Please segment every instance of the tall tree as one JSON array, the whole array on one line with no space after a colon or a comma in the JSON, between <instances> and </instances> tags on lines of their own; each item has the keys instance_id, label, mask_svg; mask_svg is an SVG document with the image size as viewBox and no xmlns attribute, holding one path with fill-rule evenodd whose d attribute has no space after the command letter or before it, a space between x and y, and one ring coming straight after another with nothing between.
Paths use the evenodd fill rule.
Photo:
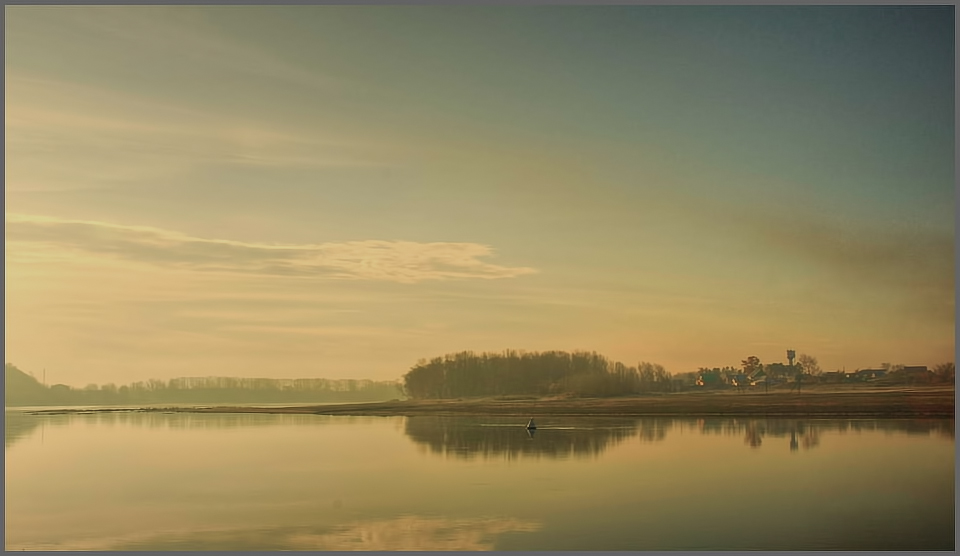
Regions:
<instances>
[{"instance_id":1,"label":"tall tree","mask_svg":"<svg viewBox=\"0 0 960 556\"><path fill-rule=\"evenodd\" d=\"M807 354L800 354L797 359L798 366L800 366L804 373L816 376L820 375L822 371L816 358Z\"/></svg>"},{"instance_id":2,"label":"tall tree","mask_svg":"<svg viewBox=\"0 0 960 556\"><path fill-rule=\"evenodd\" d=\"M955 365L953 361L936 365L933 370L939 381L944 382L955 382Z\"/></svg>"},{"instance_id":3,"label":"tall tree","mask_svg":"<svg viewBox=\"0 0 960 556\"><path fill-rule=\"evenodd\" d=\"M762 369L762 366L759 358L755 356L750 356L746 359L742 360L741 364L743 368L744 374L751 375L755 372Z\"/></svg>"}]
</instances>

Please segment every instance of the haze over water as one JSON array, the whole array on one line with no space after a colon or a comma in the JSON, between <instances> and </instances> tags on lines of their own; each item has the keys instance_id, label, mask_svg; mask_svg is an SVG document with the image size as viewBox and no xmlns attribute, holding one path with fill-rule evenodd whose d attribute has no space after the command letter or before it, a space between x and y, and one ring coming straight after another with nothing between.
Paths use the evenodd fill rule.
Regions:
<instances>
[{"instance_id":1,"label":"haze over water","mask_svg":"<svg viewBox=\"0 0 960 556\"><path fill-rule=\"evenodd\" d=\"M531 436L516 419L432 417L359 418L292 415L207 415L138 413L32 416L7 412L5 549L178 550L563 550L742 549L952 549L954 545L954 423L950 420L831 420L542 418L539 430Z\"/></svg>"}]
</instances>

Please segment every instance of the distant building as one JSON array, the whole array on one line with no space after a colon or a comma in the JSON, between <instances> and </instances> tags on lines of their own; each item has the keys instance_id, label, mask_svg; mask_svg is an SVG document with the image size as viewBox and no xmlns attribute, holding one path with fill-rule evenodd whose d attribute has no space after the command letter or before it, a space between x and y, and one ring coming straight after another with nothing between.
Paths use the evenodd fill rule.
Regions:
<instances>
[{"instance_id":1,"label":"distant building","mask_svg":"<svg viewBox=\"0 0 960 556\"><path fill-rule=\"evenodd\" d=\"M901 372L910 375L910 374L917 375L924 375L930 372L926 366L904 366Z\"/></svg>"},{"instance_id":2,"label":"distant building","mask_svg":"<svg viewBox=\"0 0 960 556\"><path fill-rule=\"evenodd\" d=\"M862 369L855 372L854 375L856 379L862 381L866 381L875 380L886 376L887 371L883 369Z\"/></svg>"},{"instance_id":3,"label":"distant building","mask_svg":"<svg viewBox=\"0 0 960 556\"><path fill-rule=\"evenodd\" d=\"M697 377L696 384L701 387L719 387L723 385L722 375L719 369L712 370L701 371Z\"/></svg>"},{"instance_id":4,"label":"distant building","mask_svg":"<svg viewBox=\"0 0 960 556\"><path fill-rule=\"evenodd\" d=\"M932 381L934 377L932 372L925 366L905 366L894 374L898 375L909 383L923 383Z\"/></svg>"},{"instance_id":5,"label":"distant building","mask_svg":"<svg viewBox=\"0 0 960 556\"><path fill-rule=\"evenodd\" d=\"M821 381L825 383L842 383L846 381L848 376L844 371L831 371L822 373L821 377Z\"/></svg>"},{"instance_id":6,"label":"distant building","mask_svg":"<svg viewBox=\"0 0 960 556\"><path fill-rule=\"evenodd\" d=\"M765 365L765 372L768 377L777 381L792 380L799 371L800 373L800 367L797 365L786 365L782 363L773 363Z\"/></svg>"}]
</instances>

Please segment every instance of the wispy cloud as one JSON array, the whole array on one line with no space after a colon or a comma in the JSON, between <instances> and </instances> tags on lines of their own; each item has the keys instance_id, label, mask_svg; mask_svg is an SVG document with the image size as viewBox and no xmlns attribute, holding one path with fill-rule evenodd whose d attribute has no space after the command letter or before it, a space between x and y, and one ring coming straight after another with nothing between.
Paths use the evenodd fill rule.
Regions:
<instances>
[{"instance_id":1,"label":"wispy cloud","mask_svg":"<svg viewBox=\"0 0 960 556\"><path fill-rule=\"evenodd\" d=\"M949 234L913 228L907 228L894 222L868 229L862 225L842 225L819 218L778 218L760 216L752 219L751 224L755 237L775 248L864 283L883 283L895 286L923 286L944 288L953 291L954 257L954 238Z\"/></svg>"},{"instance_id":2,"label":"wispy cloud","mask_svg":"<svg viewBox=\"0 0 960 556\"><path fill-rule=\"evenodd\" d=\"M115 6L81 10L61 10L53 16L48 16L40 30L48 33L52 29L86 33L125 45L124 51L110 53L113 60L150 59L154 56L175 59L199 66L208 71L237 73L322 90L340 89L347 83L344 78L306 67L278 54L246 37L229 36L217 22L217 10L180 10L162 6L144 7L125 7ZM86 48L94 48L89 41L80 45ZM25 23L20 23L17 29L22 29Z\"/></svg>"},{"instance_id":3,"label":"wispy cloud","mask_svg":"<svg viewBox=\"0 0 960 556\"><path fill-rule=\"evenodd\" d=\"M809 212L790 216L755 215L741 221L742 230L769 253L793 259L810 270L806 274L823 276L821 294L833 292L832 298L838 301L845 297L874 296L874 304L883 303L904 315L908 312L948 322L955 321L955 305L954 238L949 232L893 221L868 224L854 221L839 222Z\"/></svg>"},{"instance_id":4,"label":"wispy cloud","mask_svg":"<svg viewBox=\"0 0 960 556\"><path fill-rule=\"evenodd\" d=\"M495 265L481 260L494 254L492 247L475 243L393 241L372 240L311 244L270 244L199 238L177 232L142 226L129 226L93 221L68 220L39 216L7 214L5 218L5 243L41 245L54 252L63 250L169 267L201 271L347 279L379 280L412 283L428 280L510 278L536 272L533 268Z\"/></svg>"},{"instance_id":5,"label":"wispy cloud","mask_svg":"<svg viewBox=\"0 0 960 556\"><path fill-rule=\"evenodd\" d=\"M6 186L8 190L49 190L102 188L183 174L204 165L285 168L311 168L383 165L372 152L370 143L339 134L334 138L315 131L286 129L248 117L227 117L211 112L155 102L148 98L78 84L11 74L6 77Z\"/></svg>"}]
</instances>

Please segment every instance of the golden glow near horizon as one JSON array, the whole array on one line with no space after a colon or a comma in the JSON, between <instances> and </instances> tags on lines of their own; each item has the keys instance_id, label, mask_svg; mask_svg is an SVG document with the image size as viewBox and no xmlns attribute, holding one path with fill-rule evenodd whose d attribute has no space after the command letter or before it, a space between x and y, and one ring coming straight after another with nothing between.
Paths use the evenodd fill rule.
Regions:
<instances>
[{"instance_id":1,"label":"golden glow near horizon","mask_svg":"<svg viewBox=\"0 0 960 556\"><path fill-rule=\"evenodd\" d=\"M837 16L835 32L816 25L802 12L731 10L720 20L695 9L469 9L361 7L6 7L5 324L6 360L35 375L72 385L203 375L395 379L418 360L461 350L594 350L627 364L653 360L674 373L734 364L752 354L766 363L784 361L787 348L816 356L825 370L876 366L883 362L931 365L954 359L953 39L922 14Z\"/></svg>"}]
</instances>

